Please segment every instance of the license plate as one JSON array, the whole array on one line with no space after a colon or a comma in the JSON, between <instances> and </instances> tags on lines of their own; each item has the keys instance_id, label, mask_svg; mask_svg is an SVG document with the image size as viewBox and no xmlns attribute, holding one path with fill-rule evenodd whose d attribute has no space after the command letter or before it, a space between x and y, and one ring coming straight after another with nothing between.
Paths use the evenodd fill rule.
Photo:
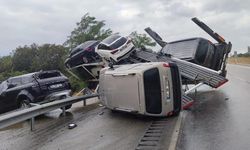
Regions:
<instances>
[{"instance_id":1,"label":"license plate","mask_svg":"<svg viewBox=\"0 0 250 150\"><path fill-rule=\"evenodd\" d=\"M63 86L62 84L53 84L55 85L50 85L50 88L59 88Z\"/></svg>"},{"instance_id":2,"label":"license plate","mask_svg":"<svg viewBox=\"0 0 250 150\"><path fill-rule=\"evenodd\" d=\"M121 51L128 47L128 45L124 45L126 46L121 47L120 51Z\"/></svg>"}]
</instances>

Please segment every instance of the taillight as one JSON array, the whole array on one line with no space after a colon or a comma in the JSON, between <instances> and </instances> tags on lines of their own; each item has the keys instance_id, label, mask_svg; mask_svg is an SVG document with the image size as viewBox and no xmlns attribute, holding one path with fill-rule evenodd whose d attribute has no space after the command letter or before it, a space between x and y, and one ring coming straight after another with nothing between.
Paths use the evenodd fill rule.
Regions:
<instances>
[{"instance_id":1,"label":"taillight","mask_svg":"<svg viewBox=\"0 0 250 150\"><path fill-rule=\"evenodd\" d=\"M214 87L217 88L221 86L227 82L228 82L228 79L227 79L223 81L221 81Z\"/></svg>"},{"instance_id":2,"label":"taillight","mask_svg":"<svg viewBox=\"0 0 250 150\"><path fill-rule=\"evenodd\" d=\"M163 66L164 67L170 67L168 63L164 63Z\"/></svg>"},{"instance_id":3,"label":"taillight","mask_svg":"<svg viewBox=\"0 0 250 150\"><path fill-rule=\"evenodd\" d=\"M115 50L111 51L111 54L114 54L118 52L120 50Z\"/></svg>"}]
</instances>

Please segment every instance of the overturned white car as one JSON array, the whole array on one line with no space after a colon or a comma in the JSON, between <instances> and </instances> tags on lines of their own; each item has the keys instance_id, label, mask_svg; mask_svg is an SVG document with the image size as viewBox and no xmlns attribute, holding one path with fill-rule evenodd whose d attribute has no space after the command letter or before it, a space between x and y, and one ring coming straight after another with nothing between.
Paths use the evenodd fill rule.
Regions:
<instances>
[{"instance_id":1,"label":"overturned white car","mask_svg":"<svg viewBox=\"0 0 250 150\"><path fill-rule=\"evenodd\" d=\"M112 110L122 111L139 114L151 116L164 116L177 115L180 111L182 107L182 92L180 79L180 75L177 66L173 63L153 62L155 63L142 63L129 65L125 65L115 66L112 68L105 68L101 70L100 75L99 86L100 102L108 108Z\"/></svg>"}]
</instances>

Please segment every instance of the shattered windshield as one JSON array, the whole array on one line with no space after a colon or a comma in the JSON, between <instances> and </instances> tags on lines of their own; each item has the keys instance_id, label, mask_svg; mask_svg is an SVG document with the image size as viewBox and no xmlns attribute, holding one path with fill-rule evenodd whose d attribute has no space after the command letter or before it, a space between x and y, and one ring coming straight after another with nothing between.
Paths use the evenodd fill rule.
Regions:
<instances>
[{"instance_id":1,"label":"shattered windshield","mask_svg":"<svg viewBox=\"0 0 250 150\"><path fill-rule=\"evenodd\" d=\"M0 94L8 88L7 82L5 81L3 81L0 85Z\"/></svg>"}]
</instances>

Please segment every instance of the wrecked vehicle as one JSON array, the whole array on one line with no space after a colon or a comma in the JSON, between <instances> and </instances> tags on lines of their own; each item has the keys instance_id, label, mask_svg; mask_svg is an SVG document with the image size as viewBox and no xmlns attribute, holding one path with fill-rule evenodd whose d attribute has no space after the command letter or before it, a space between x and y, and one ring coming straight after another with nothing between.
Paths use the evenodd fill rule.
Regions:
<instances>
[{"instance_id":1,"label":"wrecked vehicle","mask_svg":"<svg viewBox=\"0 0 250 150\"><path fill-rule=\"evenodd\" d=\"M98 56L96 52L95 54L95 48L99 43L99 41L93 40L89 41L87 41L79 45L75 48L73 48L70 52L69 56L68 57L65 61L65 65L67 68L74 67L78 65L80 65L84 63L88 63L95 62L99 60L100 60L99 54Z\"/></svg>"},{"instance_id":2,"label":"wrecked vehicle","mask_svg":"<svg viewBox=\"0 0 250 150\"><path fill-rule=\"evenodd\" d=\"M134 44L133 44L131 39L128 37L123 37L117 34L115 34L108 37L101 41L101 43L97 46L96 51L98 54L99 55L106 60L111 61L115 63L118 62L123 59L129 56L129 54L135 50Z\"/></svg>"},{"instance_id":3,"label":"wrecked vehicle","mask_svg":"<svg viewBox=\"0 0 250 150\"><path fill-rule=\"evenodd\" d=\"M102 57L106 57L109 63L102 62L92 63L84 63L81 65L76 67L68 68L69 72L79 78L90 83L94 80L95 84L98 84L99 73L102 68L107 66L110 64L129 64L151 62L172 62L176 63L179 68L183 84L196 84L200 82L207 84L212 87L216 88L229 81L225 78L227 73L226 66L228 55L230 53L232 46L231 42L227 42L220 35L215 32L205 24L196 18L191 19L201 28L219 43L213 43L208 40L204 38L192 38L170 42L165 41L155 32L149 28L144 29L162 48L157 52L152 52L142 49L135 48L135 50L124 57L118 62L114 63L109 57L113 55L110 54ZM109 51L109 53L113 52L113 51ZM116 53L115 49L114 53Z\"/></svg>"},{"instance_id":4,"label":"wrecked vehicle","mask_svg":"<svg viewBox=\"0 0 250 150\"><path fill-rule=\"evenodd\" d=\"M178 115L182 108L182 93L179 70L175 63L153 62L150 63L143 63L122 65L118 65L111 68L106 68L101 70L100 77L100 84L99 88L100 100L104 106L112 110L117 111L121 111L138 114L150 116L163 116Z\"/></svg>"},{"instance_id":5,"label":"wrecked vehicle","mask_svg":"<svg viewBox=\"0 0 250 150\"><path fill-rule=\"evenodd\" d=\"M174 41L172 42L167 42L162 39L157 33L149 28L149 27L144 30L163 48L159 51L159 55L167 55L172 56L176 58L188 61L217 71L222 70L221 75L225 77L226 76L226 72L225 67L227 57L231 50L232 45L230 42L226 43L224 38L217 33L210 29L207 25L196 18L192 18L192 21L195 23L208 34L219 43L213 43L207 39L199 37L192 38Z\"/></svg>"},{"instance_id":6,"label":"wrecked vehicle","mask_svg":"<svg viewBox=\"0 0 250 150\"><path fill-rule=\"evenodd\" d=\"M4 81L0 85L0 113L2 113L19 108L24 107L29 107L31 103L41 104L65 98L71 96L71 86L67 77L66 77L60 72L56 70L50 71L43 71L31 73L10 78ZM72 106L70 105L65 107L68 109Z\"/></svg>"}]
</instances>

